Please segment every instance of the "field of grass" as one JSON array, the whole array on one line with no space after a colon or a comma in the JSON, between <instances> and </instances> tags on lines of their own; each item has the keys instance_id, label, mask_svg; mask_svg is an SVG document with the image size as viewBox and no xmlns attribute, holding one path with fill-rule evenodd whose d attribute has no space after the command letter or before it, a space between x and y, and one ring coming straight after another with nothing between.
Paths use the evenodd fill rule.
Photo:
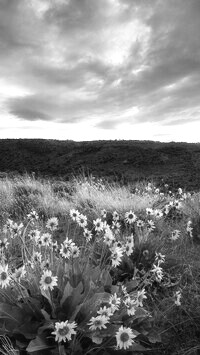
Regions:
<instances>
[{"instance_id":1,"label":"field of grass","mask_svg":"<svg viewBox=\"0 0 200 355\"><path fill-rule=\"evenodd\" d=\"M13 354L106 355L111 354L200 355L200 192L185 192L180 188L171 192L166 184L161 190L151 183L139 183L124 186L91 177L75 178L68 182L52 180L38 179L28 175L16 176L12 178L3 177L0 181L0 251L1 255L0 270L0 354Z\"/></svg>"}]
</instances>

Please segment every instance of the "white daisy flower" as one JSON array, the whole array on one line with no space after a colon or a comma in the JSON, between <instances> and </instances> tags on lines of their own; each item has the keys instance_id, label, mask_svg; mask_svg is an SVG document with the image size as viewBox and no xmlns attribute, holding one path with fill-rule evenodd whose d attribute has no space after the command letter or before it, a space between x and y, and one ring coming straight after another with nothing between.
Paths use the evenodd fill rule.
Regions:
<instances>
[{"instance_id":1,"label":"white daisy flower","mask_svg":"<svg viewBox=\"0 0 200 355\"><path fill-rule=\"evenodd\" d=\"M104 243L109 246L111 246L113 242L114 240L115 242L115 238L110 228L111 227L107 227L105 231L104 239Z\"/></svg>"},{"instance_id":2,"label":"white daisy flower","mask_svg":"<svg viewBox=\"0 0 200 355\"><path fill-rule=\"evenodd\" d=\"M74 221L78 222L79 220L79 218L80 214L78 210L72 209L70 211L70 215L73 221Z\"/></svg>"},{"instance_id":3,"label":"white daisy flower","mask_svg":"<svg viewBox=\"0 0 200 355\"><path fill-rule=\"evenodd\" d=\"M97 315L98 314L102 316L105 316L107 318L111 317L113 314L112 309L113 308L109 307L103 306L105 307L99 307L101 308L97 311Z\"/></svg>"},{"instance_id":4,"label":"white daisy flower","mask_svg":"<svg viewBox=\"0 0 200 355\"><path fill-rule=\"evenodd\" d=\"M119 219L119 215L117 211L115 211L112 213L113 219L114 221L118 221Z\"/></svg>"},{"instance_id":5,"label":"white daisy flower","mask_svg":"<svg viewBox=\"0 0 200 355\"><path fill-rule=\"evenodd\" d=\"M10 275L8 271L8 263L7 265L3 265L5 266L0 265L0 286L3 288L7 288L7 285L8 287L11 279Z\"/></svg>"},{"instance_id":6,"label":"white daisy flower","mask_svg":"<svg viewBox=\"0 0 200 355\"><path fill-rule=\"evenodd\" d=\"M138 228L140 228L144 227L144 221L141 220L137 220L136 224Z\"/></svg>"},{"instance_id":7,"label":"white daisy flower","mask_svg":"<svg viewBox=\"0 0 200 355\"><path fill-rule=\"evenodd\" d=\"M163 216L163 212L159 209L155 209L157 210L154 210L154 215L157 219L162 217Z\"/></svg>"},{"instance_id":8,"label":"white daisy flower","mask_svg":"<svg viewBox=\"0 0 200 355\"><path fill-rule=\"evenodd\" d=\"M99 218L95 219L97 220L93 220L93 223L95 227L95 231L100 232L103 230L103 223L101 219Z\"/></svg>"},{"instance_id":9,"label":"white daisy flower","mask_svg":"<svg viewBox=\"0 0 200 355\"><path fill-rule=\"evenodd\" d=\"M159 266L155 266L157 265L153 264L153 269L152 267L151 272L155 275L156 281L160 282L162 280L163 276L163 269Z\"/></svg>"},{"instance_id":10,"label":"white daisy flower","mask_svg":"<svg viewBox=\"0 0 200 355\"><path fill-rule=\"evenodd\" d=\"M126 243L132 245L130 246L134 247L134 237L132 233L131 235L126 237Z\"/></svg>"},{"instance_id":11,"label":"white daisy flower","mask_svg":"<svg viewBox=\"0 0 200 355\"><path fill-rule=\"evenodd\" d=\"M157 253L156 251L155 256L155 260L158 264L158 266L162 263L166 262L165 261L165 255L164 255L160 253Z\"/></svg>"},{"instance_id":12,"label":"white daisy flower","mask_svg":"<svg viewBox=\"0 0 200 355\"><path fill-rule=\"evenodd\" d=\"M137 295L136 303L137 307L143 307L143 300L146 299L147 299L146 292L144 288L142 290L138 290Z\"/></svg>"},{"instance_id":13,"label":"white daisy flower","mask_svg":"<svg viewBox=\"0 0 200 355\"><path fill-rule=\"evenodd\" d=\"M7 246L11 243L9 243L7 238L3 238L3 240L0 240L0 251L3 251L9 247Z\"/></svg>"},{"instance_id":14,"label":"white daisy flower","mask_svg":"<svg viewBox=\"0 0 200 355\"><path fill-rule=\"evenodd\" d=\"M36 244L37 242L40 238L40 231L38 230L31 230L28 234L28 235L31 240L35 240Z\"/></svg>"},{"instance_id":15,"label":"white daisy flower","mask_svg":"<svg viewBox=\"0 0 200 355\"><path fill-rule=\"evenodd\" d=\"M87 225L87 216L86 216L82 214L81 215L80 213L79 218L77 222L79 226L85 228Z\"/></svg>"},{"instance_id":16,"label":"white daisy flower","mask_svg":"<svg viewBox=\"0 0 200 355\"><path fill-rule=\"evenodd\" d=\"M42 275L41 277L40 284L41 289L46 290L48 290L50 288L52 291L54 287L57 286L57 281L58 277L56 276L52 276L52 271L48 270L45 270Z\"/></svg>"},{"instance_id":17,"label":"white daisy flower","mask_svg":"<svg viewBox=\"0 0 200 355\"><path fill-rule=\"evenodd\" d=\"M180 230L173 230L171 234L171 238L170 239L174 241L178 239L179 238L181 233Z\"/></svg>"},{"instance_id":18,"label":"white daisy flower","mask_svg":"<svg viewBox=\"0 0 200 355\"><path fill-rule=\"evenodd\" d=\"M118 330L116 334L117 348L124 349L126 350L127 349L134 343L133 339L136 337L133 333L132 329L128 327L121 326Z\"/></svg>"},{"instance_id":19,"label":"white daisy flower","mask_svg":"<svg viewBox=\"0 0 200 355\"><path fill-rule=\"evenodd\" d=\"M46 228L52 230L50 231L55 231L58 227L58 218L54 217L48 219L46 224Z\"/></svg>"},{"instance_id":20,"label":"white daisy flower","mask_svg":"<svg viewBox=\"0 0 200 355\"><path fill-rule=\"evenodd\" d=\"M112 312L113 312L119 309L119 307L121 303L121 298L116 296L118 295L115 292L113 296L112 294L109 299L109 303L111 307Z\"/></svg>"},{"instance_id":21,"label":"white daisy flower","mask_svg":"<svg viewBox=\"0 0 200 355\"><path fill-rule=\"evenodd\" d=\"M104 208L102 211L101 209L101 214L102 218L106 218L107 214L107 212Z\"/></svg>"},{"instance_id":22,"label":"white daisy flower","mask_svg":"<svg viewBox=\"0 0 200 355\"><path fill-rule=\"evenodd\" d=\"M104 315L100 315L96 317L92 317L88 323L88 325L90 325L89 329L91 330L102 329L102 328L105 329L107 328L107 325L105 324L109 323L109 319Z\"/></svg>"},{"instance_id":23,"label":"white daisy flower","mask_svg":"<svg viewBox=\"0 0 200 355\"><path fill-rule=\"evenodd\" d=\"M86 228L85 228L83 232L84 237L85 237L87 242L89 242L92 238L92 232Z\"/></svg>"},{"instance_id":24,"label":"white daisy flower","mask_svg":"<svg viewBox=\"0 0 200 355\"><path fill-rule=\"evenodd\" d=\"M35 220L38 220L39 218L39 217L36 211L35 210L31 211L28 215L27 213L27 219L32 222Z\"/></svg>"},{"instance_id":25,"label":"white daisy flower","mask_svg":"<svg viewBox=\"0 0 200 355\"><path fill-rule=\"evenodd\" d=\"M133 245L129 243L126 243L125 246L124 250L126 255L129 256L133 253Z\"/></svg>"},{"instance_id":26,"label":"white daisy flower","mask_svg":"<svg viewBox=\"0 0 200 355\"><path fill-rule=\"evenodd\" d=\"M51 234L47 233L44 233L41 237L41 245L44 246L51 246L52 244L52 238Z\"/></svg>"},{"instance_id":27,"label":"white daisy flower","mask_svg":"<svg viewBox=\"0 0 200 355\"><path fill-rule=\"evenodd\" d=\"M116 234L120 232L121 224L120 223L116 221L112 221L112 226L111 227L115 234Z\"/></svg>"},{"instance_id":28,"label":"white daisy flower","mask_svg":"<svg viewBox=\"0 0 200 355\"><path fill-rule=\"evenodd\" d=\"M119 247L113 247L115 248L111 248L111 256L112 266L115 267L119 265L121 263L123 255L123 249Z\"/></svg>"},{"instance_id":29,"label":"white daisy flower","mask_svg":"<svg viewBox=\"0 0 200 355\"><path fill-rule=\"evenodd\" d=\"M153 209L151 208L146 208L146 214L149 216L153 215L154 213Z\"/></svg>"},{"instance_id":30,"label":"white daisy flower","mask_svg":"<svg viewBox=\"0 0 200 355\"><path fill-rule=\"evenodd\" d=\"M24 264L23 266L17 269L16 268L13 274L12 273L12 278L13 278L19 282L21 279L25 277L26 273L26 268Z\"/></svg>"},{"instance_id":31,"label":"white daisy flower","mask_svg":"<svg viewBox=\"0 0 200 355\"><path fill-rule=\"evenodd\" d=\"M66 342L66 338L69 342L72 338L72 335L75 335L76 333L76 331L74 330L77 326L78 325L74 322L68 322L68 319L67 321L57 322L55 324L55 331L50 334L56 335L55 336L55 341L61 342L62 341Z\"/></svg>"},{"instance_id":32,"label":"white daisy flower","mask_svg":"<svg viewBox=\"0 0 200 355\"><path fill-rule=\"evenodd\" d=\"M137 217L133 211L131 209L130 211L125 213L125 221L129 224L131 224L135 222L137 218Z\"/></svg>"},{"instance_id":33,"label":"white daisy flower","mask_svg":"<svg viewBox=\"0 0 200 355\"><path fill-rule=\"evenodd\" d=\"M125 300L124 303L127 309L127 313L130 317L130 315L134 315L136 311L136 307L135 309L136 305L135 300L131 299L129 295Z\"/></svg>"},{"instance_id":34,"label":"white daisy flower","mask_svg":"<svg viewBox=\"0 0 200 355\"><path fill-rule=\"evenodd\" d=\"M69 255L73 258L77 258L80 254L80 250L78 246L74 245L72 245L71 248L71 255Z\"/></svg>"},{"instance_id":35,"label":"white daisy flower","mask_svg":"<svg viewBox=\"0 0 200 355\"><path fill-rule=\"evenodd\" d=\"M152 231L156 228L155 225L154 221L150 220L148 220L147 223L147 228L150 233Z\"/></svg>"}]
</instances>

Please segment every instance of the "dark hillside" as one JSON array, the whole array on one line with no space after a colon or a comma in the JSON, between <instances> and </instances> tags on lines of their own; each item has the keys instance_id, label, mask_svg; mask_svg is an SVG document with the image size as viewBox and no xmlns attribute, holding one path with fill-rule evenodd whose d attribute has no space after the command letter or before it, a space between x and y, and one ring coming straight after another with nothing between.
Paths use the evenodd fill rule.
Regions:
<instances>
[{"instance_id":1,"label":"dark hillside","mask_svg":"<svg viewBox=\"0 0 200 355\"><path fill-rule=\"evenodd\" d=\"M155 181L163 179L165 183L169 183L172 186L195 190L200 188L200 143L196 144L182 143L164 143L148 141L98 141L82 142L50 140L34 139L6 139L0 141L0 172L5 173L30 173L35 172L36 176L61 177L68 180L73 174L77 174L81 172L90 173L96 176L104 177L125 183L135 181L139 179L154 179Z\"/></svg>"}]
</instances>

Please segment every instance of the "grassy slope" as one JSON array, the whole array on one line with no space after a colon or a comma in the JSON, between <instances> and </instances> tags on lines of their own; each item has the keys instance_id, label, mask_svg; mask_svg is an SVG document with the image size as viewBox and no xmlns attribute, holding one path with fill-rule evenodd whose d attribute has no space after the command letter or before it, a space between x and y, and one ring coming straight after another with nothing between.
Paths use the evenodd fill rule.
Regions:
<instances>
[{"instance_id":1,"label":"grassy slope","mask_svg":"<svg viewBox=\"0 0 200 355\"><path fill-rule=\"evenodd\" d=\"M198 231L193 243L188 237L186 231L186 224L189 218L193 220L193 224L198 227L199 223L200 199L200 194L196 193L184 203L184 215L182 220L170 220L166 221L163 219L158 223L156 233L140 250L138 257L141 257L143 248L150 252L155 250L166 255L166 262L163 268L175 281L179 280L178 286L182 292L182 303L180 307L176 307L173 302L173 288L166 288L159 290L154 294L148 294L148 301L146 305L154 318L154 323L162 337L163 345L155 344L155 351L151 354L179 354L186 355L198 354L199 342L200 312L199 302L200 294L199 265L199 255L200 247L198 243ZM163 201L159 194L150 193L132 194L132 186L126 187L113 184L103 184L92 181L74 181L69 184L63 182L59 184L35 179L27 176L21 178L9 179L4 179L0 181L1 214L2 224L7 217L12 217L18 222L22 221L25 215L31 208L35 208L43 219L52 216L59 216L66 223L70 208L78 208L81 212L86 214L91 221L100 216L101 209L105 208L110 212L116 210L123 216L126 211L133 209L138 216L144 213L146 207L160 206L170 201L170 196L165 196ZM169 239L172 229L181 229L181 238L173 242ZM144 189L143 184L139 188ZM71 191L69 195L69 187L71 187ZM137 262L145 262L143 259Z\"/></svg>"},{"instance_id":2,"label":"grassy slope","mask_svg":"<svg viewBox=\"0 0 200 355\"><path fill-rule=\"evenodd\" d=\"M92 173L93 175L106 177L111 181L119 181L124 183L131 182L143 179L153 179L157 181L163 178L165 183L168 183L176 188L181 186L190 190L198 190L200 186L200 144L176 143L165 143L146 141L101 141L83 142L29 139L23 139L17 140L8 139L4 140L0 140L0 172L30 173L34 172L38 175L42 176L61 177L68 180L74 174L76 175L82 171Z\"/></svg>"}]
</instances>

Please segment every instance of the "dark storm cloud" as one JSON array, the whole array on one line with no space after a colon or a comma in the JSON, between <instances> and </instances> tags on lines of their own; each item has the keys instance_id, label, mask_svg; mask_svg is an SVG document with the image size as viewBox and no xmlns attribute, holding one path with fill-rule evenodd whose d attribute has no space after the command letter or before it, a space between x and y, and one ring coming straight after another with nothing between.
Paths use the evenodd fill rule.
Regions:
<instances>
[{"instance_id":1,"label":"dark storm cloud","mask_svg":"<svg viewBox=\"0 0 200 355\"><path fill-rule=\"evenodd\" d=\"M120 123L157 122L174 125L198 120L196 116L200 109L199 97L200 87L200 40L198 34L200 30L200 0L151 0L88 0L50 1L0 0L0 76L6 80L27 90L28 96L12 98L6 100L8 112L22 120L33 121L37 120L63 122L77 122L90 119L91 123L99 117L96 127L106 129L116 128ZM124 52L123 61L119 58L120 50ZM125 30L126 37L122 36L121 28ZM137 106L139 111L130 110ZM118 55L120 62L116 62Z\"/></svg>"}]
</instances>

